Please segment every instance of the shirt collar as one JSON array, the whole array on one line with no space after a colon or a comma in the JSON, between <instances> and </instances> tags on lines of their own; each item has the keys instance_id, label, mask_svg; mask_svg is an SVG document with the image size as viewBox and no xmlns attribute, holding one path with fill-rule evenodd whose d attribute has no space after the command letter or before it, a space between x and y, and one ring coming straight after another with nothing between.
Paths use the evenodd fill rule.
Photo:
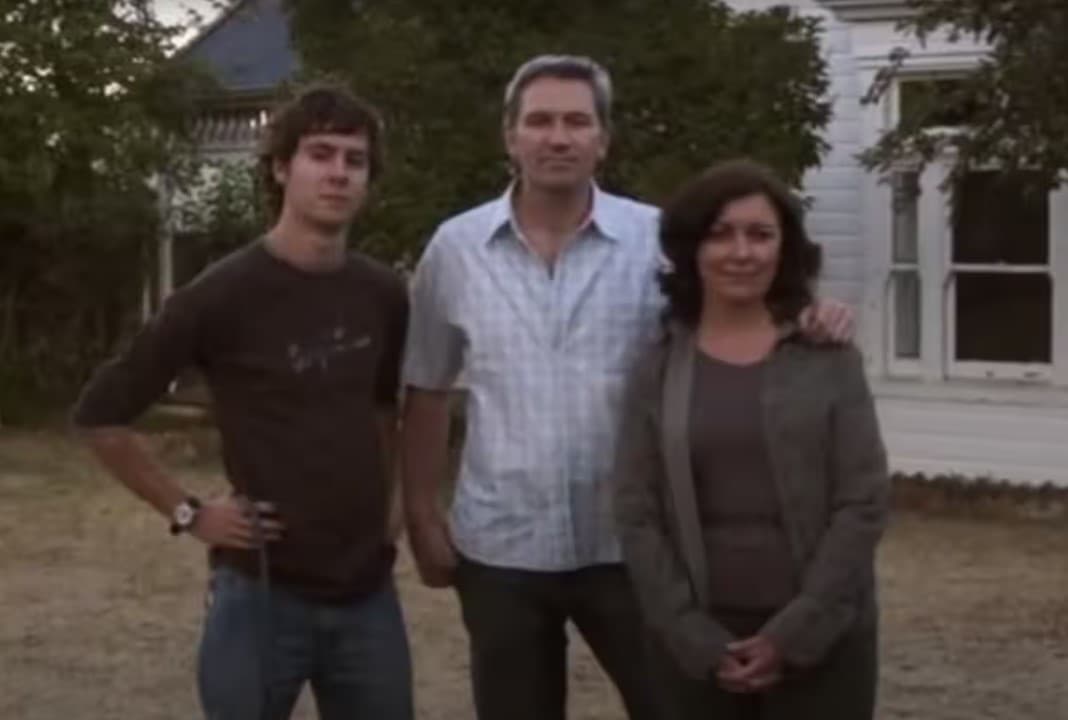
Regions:
<instances>
[{"instance_id":1,"label":"shirt collar","mask_svg":"<svg viewBox=\"0 0 1068 720\"><path fill-rule=\"evenodd\" d=\"M592 228L599 237L615 242L621 241L625 236L624 225L612 206L612 200L608 194L601 190L596 183L591 183L592 191L591 210L582 228ZM514 215L513 199L518 186L513 182L494 203L491 212L489 231L486 238L487 243L497 237L506 229L514 229L518 232L518 224Z\"/></svg>"}]
</instances>

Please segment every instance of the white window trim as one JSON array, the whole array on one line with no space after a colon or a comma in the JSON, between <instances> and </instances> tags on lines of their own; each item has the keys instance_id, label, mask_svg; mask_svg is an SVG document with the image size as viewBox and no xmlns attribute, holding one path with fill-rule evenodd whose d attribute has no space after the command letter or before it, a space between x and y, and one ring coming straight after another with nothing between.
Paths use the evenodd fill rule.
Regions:
<instances>
[{"instance_id":1,"label":"white window trim","mask_svg":"<svg viewBox=\"0 0 1068 720\"><path fill-rule=\"evenodd\" d=\"M916 210L916 229L917 241L915 261L906 263L894 259L894 221L893 210L890 215L889 240L889 261L885 276L885 289L883 293L881 315L883 319L882 345L885 349L884 354L888 375L900 378L917 378L922 376L922 366L924 342L923 333L926 326L923 320L922 304L927 296L927 291L923 286L923 271L924 263L922 238L924 230L923 221L923 206L918 206ZM895 289L898 278L903 274L913 272L917 275L919 298L919 357L899 357L896 352L897 312ZM890 185L890 202L892 209L895 202L893 185ZM915 170L904 165L899 170L906 172ZM922 193L917 198L918 203L922 203L924 197Z\"/></svg>"},{"instance_id":2,"label":"white window trim","mask_svg":"<svg viewBox=\"0 0 1068 720\"><path fill-rule=\"evenodd\" d=\"M893 192L888 180L873 173L865 173L862 210L867 243L865 297L862 319L872 374L893 379L920 380L929 383L981 380L1068 387L1068 184L1050 193L1050 253L1048 269L1052 279L1052 309L1053 345L1050 364L984 363L953 360L955 333L945 331L952 323L953 304L949 206L937 193L927 192L928 187L939 187L951 168L951 158L930 163L922 173L919 215L919 237L928 239L919 247L920 287L920 360L893 357L894 326L891 275L895 267L892 256ZM981 50L911 57L902 68L900 78L905 81L968 72L982 57ZM897 125L899 81L881 101L862 108L861 128L865 146L872 146L885 130ZM861 87L870 87L885 59L879 65L872 56L861 62Z\"/></svg>"},{"instance_id":3,"label":"white window trim","mask_svg":"<svg viewBox=\"0 0 1068 720\"><path fill-rule=\"evenodd\" d=\"M896 280L904 273L913 272L921 279L920 292L921 304L923 299L922 276L919 262L912 266L892 263L886 278L883 300L884 306L882 330L886 350L887 375L898 378L918 378L922 376L921 368L922 356L922 334L923 328L922 309L920 313L920 356L916 358L899 356L895 353L894 340L896 336L897 320L894 289Z\"/></svg>"},{"instance_id":4,"label":"white window trim","mask_svg":"<svg viewBox=\"0 0 1068 720\"><path fill-rule=\"evenodd\" d=\"M1052 195L1050 205L1050 222L1051 234L1050 265L1053 276L1053 297L1052 322L1054 330L1053 341L1053 370L1052 381L1055 385L1068 387L1068 176L1065 181Z\"/></svg>"},{"instance_id":5,"label":"white window trim","mask_svg":"<svg viewBox=\"0 0 1068 720\"><path fill-rule=\"evenodd\" d=\"M1050 262L1042 266L1020 265L1013 266L952 263L952 218L950 204L941 189L951 170L955 158L948 154L928 164L920 178L920 207L921 327L930 327L929 345L921 347L921 359L930 354L930 377L949 379L975 379L1049 382L1053 376L1054 357L1050 363L1003 363L957 360L955 323L956 313L955 281L961 270L968 271L987 269L1000 274L1041 272L1056 277L1052 254L1056 243L1056 234L1051 214L1050 231ZM1050 194L1051 207L1055 197L1062 189Z\"/></svg>"},{"instance_id":6,"label":"white window trim","mask_svg":"<svg viewBox=\"0 0 1068 720\"><path fill-rule=\"evenodd\" d=\"M940 188L947 178L950 167L949 162L935 162L927 165L919 179L920 192L918 213L919 217L919 236L921 352L920 362L921 374L925 379L946 379L946 314L944 301L946 292L945 280L951 217Z\"/></svg>"},{"instance_id":7,"label":"white window trim","mask_svg":"<svg viewBox=\"0 0 1068 720\"><path fill-rule=\"evenodd\" d=\"M823 5L827 7L844 21L898 20L912 12L909 8L906 0L817 0Z\"/></svg>"}]
</instances>

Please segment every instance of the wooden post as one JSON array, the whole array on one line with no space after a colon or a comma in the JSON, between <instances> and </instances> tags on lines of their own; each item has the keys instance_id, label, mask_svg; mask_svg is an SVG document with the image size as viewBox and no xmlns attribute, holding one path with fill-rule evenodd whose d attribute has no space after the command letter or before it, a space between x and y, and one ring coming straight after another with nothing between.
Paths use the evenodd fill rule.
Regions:
<instances>
[{"instance_id":1,"label":"wooden post","mask_svg":"<svg viewBox=\"0 0 1068 720\"><path fill-rule=\"evenodd\" d=\"M173 292L174 280L173 231L171 213L172 189L166 173L159 175L158 199L160 219L160 228L157 252L158 256L158 306L162 306L167 297Z\"/></svg>"}]
</instances>

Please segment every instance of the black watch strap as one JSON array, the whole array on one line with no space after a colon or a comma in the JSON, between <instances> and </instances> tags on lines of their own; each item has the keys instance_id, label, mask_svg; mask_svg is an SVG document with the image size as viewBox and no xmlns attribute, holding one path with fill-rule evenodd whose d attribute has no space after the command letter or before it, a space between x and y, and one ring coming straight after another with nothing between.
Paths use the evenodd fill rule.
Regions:
<instances>
[{"instance_id":1,"label":"black watch strap","mask_svg":"<svg viewBox=\"0 0 1068 720\"><path fill-rule=\"evenodd\" d=\"M195 522L198 513L202 504L196 497L189 496L177 505L172 512L170 529L171 535L178 535L191 529Z\"/></svg>"}]
</instances>

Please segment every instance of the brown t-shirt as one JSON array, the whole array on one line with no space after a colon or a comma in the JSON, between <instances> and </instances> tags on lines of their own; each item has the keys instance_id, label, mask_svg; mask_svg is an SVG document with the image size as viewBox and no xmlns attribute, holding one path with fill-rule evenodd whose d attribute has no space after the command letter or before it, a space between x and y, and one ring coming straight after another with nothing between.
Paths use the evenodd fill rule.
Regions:
<instances>
[{"instance_id":1,"label":"brown t-shirt","mask_svg":"<svg viewBox=\"0 0 1068 720\"><path fill-rule=\"evenodd\" d=\"M386 536L388 485L376 422L378 411L396 406L400 364L407 319L407 294L403 282L385 267L361 255L351 255L341 269L323 273L304 272L270 254L261 240L230 254L170 297L158 315L142 330L125 353L101 367L85 389L74 412L74 422L82 427L127 425L163 394L176 375L188 366L200 368L212 392L227 476L236 493L274 503L287 530L283 539L268 546L272 580L317 601L347 601L378 588L389 575L395 553ZM258 558L255 552L214 549L212 560L255 575Z\"/></svg>"},{"instance_id":2,"label":"brown t-shirt","mask_svg":"<svg viewBox=\"0 0 1068 720\"><path fill-rule=\"evenodd\" d=\"M709 567L710 598L717 609L775 611L790 601L795 593L793 564L788 540L783 527L766 440L761 403L764 362L740 367L697 353L690 426L695 489Z\"/></svg>"}]
</instances>

